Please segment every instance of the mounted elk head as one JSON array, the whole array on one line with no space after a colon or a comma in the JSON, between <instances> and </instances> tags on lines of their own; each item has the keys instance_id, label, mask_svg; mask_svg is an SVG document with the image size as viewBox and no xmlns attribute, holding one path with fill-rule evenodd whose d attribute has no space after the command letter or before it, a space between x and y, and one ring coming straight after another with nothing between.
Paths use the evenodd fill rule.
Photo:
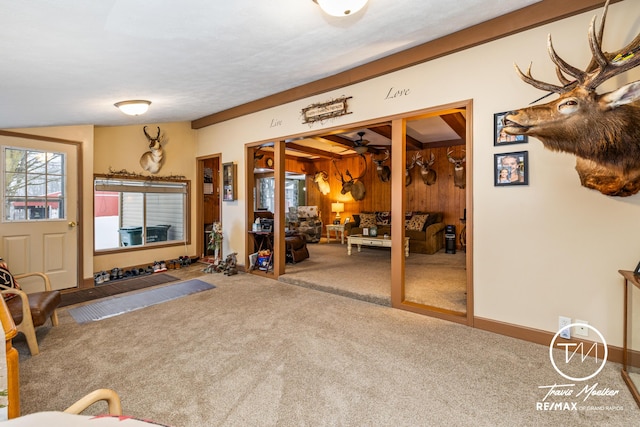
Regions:
<instances>
[{"instance_id":1,"label":"mounted elk head","mask_svg":"<svg viewBox=\"0 0 640 427\"><path fill-rule=\"evenodd\" d=\"M415 162L420 167L420 171L423 182L428 186L432 185L436 182L437 178L437 173L432 167L435 162L435 157L433 153L431 153L430 160L426 162L423 159L421 153L419 153Z\"/></svg>"},{"instance_id":2,"label":"mounted elk head","mask_svg":"<svg viewBox=\"0 0 640 427\"><path fill-rule=\"evenodd\" d=\"M156 174L160 169L162 165L163 155L163 151L161 141L163 138L159 127L157 127L158 132L155 137L150 136L147 131L147 126L144 126L143 131L149 142L149 147L150 151L145 152L141 157L139 162L142 168L152 174Z\"/></svg>"},{"instance_id":3,"label":"mounted elk head","mask_svg":"<svg viewBox=\"0 0 640 427\"><path fill-rule=\"evenodd\" d=\"M349 170L346 170L346 175L350 178L345 180L344 176L339 170L336 165L337 175L336 175L342 184L341 194L346 195L344 194L350 193L354 200L359 201L363 199L366 193L366 190L362 179L366 174L367 168L367 164L366 159L363 155L359 155L364 161L365 166L363 171L361 175L355 178L351 174ZM334 163L335 166L335 160Z\"/></svg>"},{"instance_id":4,"label":"mounted elk head","mask_svg":"<svg viewBox=\"0 0 640 427\"><path fill-rule=\"evenodd\" d=\"M329 177L327 172L323 170L315 173L313 180L315 182L318 189L323 195L329 194L330 190Z\"/></svg>"},{"instance_id":5,"label":"mounted elk head","mask_svg":"<svg viewBox=\"0 0 640 427\"><path fill-rule=\"evenodd\" d=\"M378 178L383 182L387 182L390 180L390 176L391 172L389 166L383 164L389 159L390 155L389 150L385 150L385 155L384 159L378 160L372 157L372 161L376 164L376 170Z\"/></svg>"},{"instance_id":6,"label":"mounted elk head","mask_svg":"<svg viewBox=\"0 0 640 427\"><path fill-rule=\"evenodd\" d=\"M450 154L454 151L448 148L447 153L447 157L450 163L454 164L454 185L459 188L464 189L466 185L466 170L464 164L466 160L466 155L461 158L455 158Z\"/></svg>"},{"instance_id":7,"label":"mounted elk head","mask_svg":"<svg viewBox=\"0 0 640 427\"><path fill-rule=\"evenodd\" d=\"M598 34L595 29L596 17L591 20L588 36L592 59L585 71L573 67L558 56L553 47L550 35L548 39L548 52L556 67L556 73L563 86L546 83L532 78L531 66L525 75L516 64L516 71L524 82L542 90L559 94L559 98L555 101L510 112L504 115L504 131L514 135L529 135L537 138L550 150L571 153L577 155L576 166L582 186L595 189L606 195L617 196L627 196L635 194L640 190L640 104L640 81L636 81L611 92L600 95L595 92L599 85L613 77L640 65L640 33L626 46L616 52L608 53L602 51L602 40L608 5L607 0Z\"/></svg>"}]
</instances>

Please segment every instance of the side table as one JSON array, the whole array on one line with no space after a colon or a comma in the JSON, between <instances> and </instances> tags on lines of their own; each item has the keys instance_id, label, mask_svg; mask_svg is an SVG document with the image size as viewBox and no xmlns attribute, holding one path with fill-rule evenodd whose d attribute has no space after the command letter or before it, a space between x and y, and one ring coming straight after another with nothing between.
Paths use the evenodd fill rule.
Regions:
<instances>
[{"instance_id":1,"label":"side table","mask_svg":"<svg viewBox=\"0 0 640 427\"><path fill-rule=\"evenodd\" d=\"M636 276L633 271L619 270L619 272L624 278L624 319L623 342L623 361L621 374L637 404L640 406L640 354L638 350L640 349L640 337L637 331L638 322L637 311L640 299L640 277Z\"/></svg>"},{"instance_id":2,"label":"side table","mask_svg":"<svg viewBox=\"0 0 640 427\"><path fill-rule=\"evenodd\" d=\"M327 237L327 243L329 243L331 239L330 235L331 231L334 231L336 236L336 240L338 239L338 235L340 232L341 244L344 244L344 234L345 228L344 224L328 224L326 225Z\"/></svg>"}]
</instances>

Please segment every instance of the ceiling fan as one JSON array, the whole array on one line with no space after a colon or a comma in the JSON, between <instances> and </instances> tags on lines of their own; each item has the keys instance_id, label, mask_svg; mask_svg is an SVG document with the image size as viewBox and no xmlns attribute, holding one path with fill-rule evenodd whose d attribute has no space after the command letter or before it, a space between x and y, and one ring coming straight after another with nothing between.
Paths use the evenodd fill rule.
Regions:
<instances>
[{"instance_id":1,"label":"ceiling fan","mask_svg":"<svg viewBox=\"0 0 640 427\"><path fill-rule=\"evenodd\" d=\"M367 144L369 144L369 140L364 140L363 137L365 135L365 131L361 131L356 134L358 134L360 138L358 140L354 140L353 143L354 143L353 150L357 153L361 155L367 152L368 151Z\"/></svg>"}]
</instances>

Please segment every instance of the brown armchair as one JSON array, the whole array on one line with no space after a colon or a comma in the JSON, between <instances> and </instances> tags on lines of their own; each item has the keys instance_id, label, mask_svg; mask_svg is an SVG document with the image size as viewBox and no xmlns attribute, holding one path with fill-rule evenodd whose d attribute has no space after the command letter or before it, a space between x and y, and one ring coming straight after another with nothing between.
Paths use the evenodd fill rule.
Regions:
<instances>
[{"instance_id":1,"label":"brown armchair","mask_svg":"<svg viewBox=\"0 0 640 427\"><path fill-rule=\"evenodd\" d=\"M14 279L20 279L28 277L41 277L44 291L26 294L24 291L6 286L0 284L0 293L4 295L18 295L5 301L16 326L18 332L22 332L26 339L31 354L35 355L39 354L39 350L35 332L35 328L44 325L49 317L53 326L58 326L58 318L56 309L61 302L61 295L59 291L51 289L51 284L48 276L43 273L36 272L16 275L12 275Z\"/></svg>"}]
</instances>

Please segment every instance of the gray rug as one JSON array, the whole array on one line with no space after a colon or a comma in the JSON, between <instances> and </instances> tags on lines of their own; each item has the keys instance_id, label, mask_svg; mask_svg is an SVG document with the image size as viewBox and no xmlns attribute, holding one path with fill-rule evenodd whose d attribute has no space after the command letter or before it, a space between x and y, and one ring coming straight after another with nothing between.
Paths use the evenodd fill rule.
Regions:
<instances>
[{"instance_id":1,"label":"gray rug","mask_svg":"<svg viewBox=\"0 0 640 427\"><path fill-rule=\"evenodd\" d=\"M200 280L195 279L176 284L128 295L116 297L95 303L69 309L69 312L76 322L81 324L101 320L172 300L195 293L215 288L215 286Z\"/></svg>"}]
</instances>

